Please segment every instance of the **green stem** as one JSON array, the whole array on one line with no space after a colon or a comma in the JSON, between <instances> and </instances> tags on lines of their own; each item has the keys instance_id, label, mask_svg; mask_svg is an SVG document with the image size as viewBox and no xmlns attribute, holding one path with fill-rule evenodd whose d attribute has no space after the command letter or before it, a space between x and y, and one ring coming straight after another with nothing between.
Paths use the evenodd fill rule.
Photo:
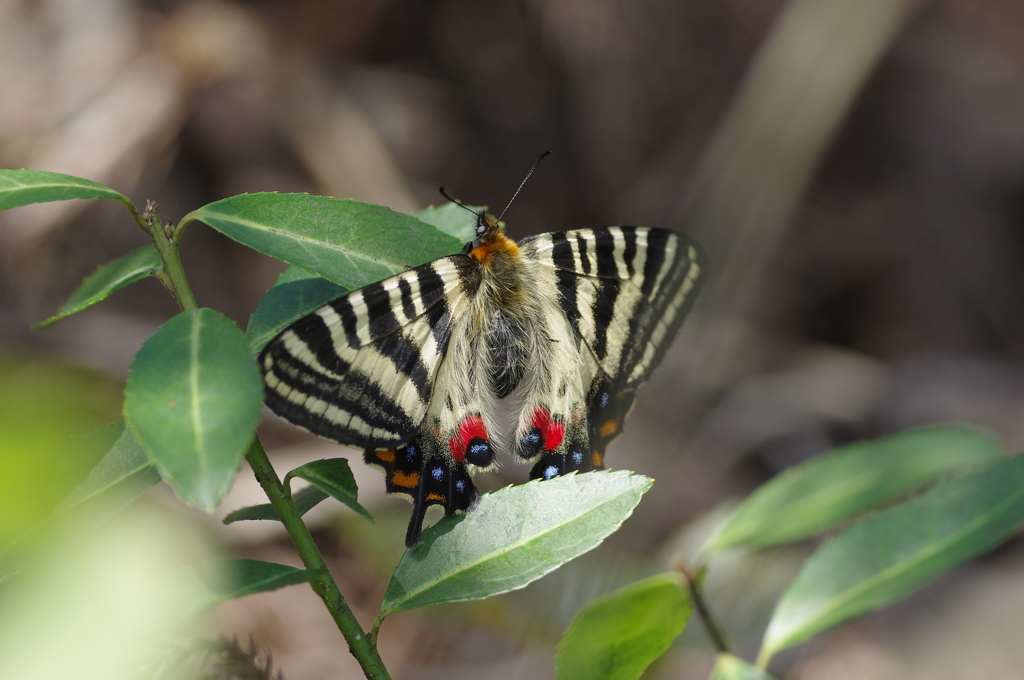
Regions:
<instances>
[{"instance_id":1,"label":"green stem","mask_svg":"<svg viewBox=\"0 0 1024 680\"><path fill-rule=\"evenodd\" d=\"M161 223L157 206L152 202L148 202L145 211L141 214L136 210L130 210L135 221L151 238L164 266L156 276L175 299L181 309L185 311L198 309L198 305L190 287L181 262L178 241L171 237Z\"/></svg>"},{"instance_id":2,"label":"green stem","mask_svg":"<svg viewBox=\"0 0 1024 680\"><path fill-rule=\"evenodd\" d=\"M386 615L381 612L375 620L370 629L369 636L371 644L376 648L379 630Z\"/></svg>"},{"instance_id":3,"label":"green stem","mask_svg":"<svg viewBox=\"0 0 1024 680\"><path fill-rule=\"evenodd\" d=\"M289 493L280 480L259 440L255 437L246 457L256 477L281 520L303 563L307 569L319 575L309 583L311 588L322 600L348 643L350 651L360 664L367 678L371 680L390 680L390 676L378 654L375 641L371 642L348 606ZM150 201L141 215L132 205L129 210L138 225L151 237L164 265L158 276L183 311L198 309L198 305L189 285L179 255L179 239L183 229L181 225L175 230L165 229L161 223L156 205Z\"/></svg>"},{"instance_id":4,"label":"green stem","mask_svg":"<svg viewBox=\"0 0 1024 680\"><path fill-rule=\"evenodd\" d=\"M391 679L375 647L358 623L333 579L321 554L295 506L286 491L259 441L255 439L246 457L257 479L263 488L284 526L306 568L323 574L310 582L312 589L323 601L349 645L350 650L360 664L367 678L374 680Z\"/></svg>"},{"instance_id":5,"label":"green stem","mask_svg":"<svg viewBox=\"0 0 1024 680\"><path fill-rule=\"evenodd\" d=\"M690 568L682 559L678 559L673 566L686 579L694 605L694 607L702 621L710 639L719 653L732 653L726 635L713 616L703 595L702 585L703 575L701 569L696 570L696 573L692 573Z\"/></svg>"}]
</instances>

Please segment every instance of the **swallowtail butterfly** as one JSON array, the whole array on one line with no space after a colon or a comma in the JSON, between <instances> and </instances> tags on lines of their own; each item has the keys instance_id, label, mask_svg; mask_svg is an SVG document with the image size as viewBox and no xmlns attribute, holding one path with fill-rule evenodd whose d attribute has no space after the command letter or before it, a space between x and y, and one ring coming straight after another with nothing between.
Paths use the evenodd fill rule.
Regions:
<instances>
[{"instance_id":1,"label":"swallowtail butterfly","mask_svg":"<svg viewBox=\"0 0 1024 680\"><path fill-rule=\"evenodd\" d=\"M285 419L328 440L365 449L364 461L384 469L387 492L409 495L414 505L405 541L410 546L418 540L427 506L440 504L447 514L469 510L479 496L469 472L494 467L496 449L510 448L518 458L534 462L531 479L603 468L606 447L619 433L636 391L662 358L694 300L706 270L706 260L696 242L666 229L624 226L545 233L515 243L504 235L502 222L482 212L477 215L476 238L458 254L438 259L342 296L291 325L268 344L258 358L267 384L267 406ZM509 443L500 436L494 404L513 393L516 427Z\"/></svg>"}]
</instances>

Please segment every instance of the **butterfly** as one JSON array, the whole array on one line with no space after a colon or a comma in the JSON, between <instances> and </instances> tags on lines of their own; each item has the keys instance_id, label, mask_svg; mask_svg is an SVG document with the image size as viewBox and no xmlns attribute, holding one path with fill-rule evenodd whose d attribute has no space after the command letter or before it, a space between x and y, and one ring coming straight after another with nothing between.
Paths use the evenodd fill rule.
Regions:
<instances>
[{"instance_id":1,"label":"butterfly","mask_svg":"<svg viewBox=\"0 0 1024 680\"><path fill-rule=\"evenodd\" d=\"M476 237L459 253L432 261L344 295L295 322L269 342L258 357L266 385L266 403L277 415L323 438L365 450L364 462L384 469L387 492L410 496L413 504L405 545L417 543L428 506L441 505L447 515L470 510L479 496L470 472L494 468L496 450L511 449L517 458L534 462L530 478L548 479L571 472L603 469L606 447L619 434L636 392L662 358L693 303L706 271L706 258L697 244L681 234L658 228L623 226L544 233L514 243L499 220L481 211L476 216ZM515 430L503 438L496 415L496 402L512 395Z\"/></svg>"}]
</instances>

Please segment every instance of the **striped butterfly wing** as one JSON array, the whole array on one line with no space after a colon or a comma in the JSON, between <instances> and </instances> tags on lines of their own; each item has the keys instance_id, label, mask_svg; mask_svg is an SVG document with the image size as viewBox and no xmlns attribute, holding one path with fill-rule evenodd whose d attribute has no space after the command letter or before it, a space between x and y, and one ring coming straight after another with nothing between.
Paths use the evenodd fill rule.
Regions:
<instances>
[{"instance_id":1,"label":"striped butterfly wing","mask_svg":"<svg viewBox=\"0 0 1024 680\"><path fill-rule=\"evenodd\" d=\"M272 411L294 424L320 436L345 445L364 448L393 448L411 440L425 418L436 373L446 353L454 317L478 273L470 258L458 255L442 258L365 287L337 299L296 322L268 344L258 357L266 385L266 402Z\"/></svg>"},{"instance_id":2,"label":"striped butterfly wing","mask_svg":"<svg viewBox=\"0 0 1024 680\"><path fill-rule=\"evenodd\" d=\"M523 240L524 252L552 272L562 311L576 329L599 368L586 399L591 454L582 466L567 461L539 461L533 475L553 464L562 472L602 467L606 447L621 431L623 421L633 402L635 390L650 374L663 357L693 303L706 271L706 258L699 246L684 236L668 230L645 227L621 226L543 234Z\"/></svg>"}]
</instances>

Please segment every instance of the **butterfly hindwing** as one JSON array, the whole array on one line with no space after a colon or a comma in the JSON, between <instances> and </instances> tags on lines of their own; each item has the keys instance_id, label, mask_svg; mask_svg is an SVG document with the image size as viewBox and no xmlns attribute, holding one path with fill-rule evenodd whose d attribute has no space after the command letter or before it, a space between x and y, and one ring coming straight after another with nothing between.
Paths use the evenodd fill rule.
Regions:
<instances>
[{"instance_id":1,"label":"butterfly hindwing","mask_svg":"<svg viewBox=\"0 0 1024 680\"><path fill-rule=\"evenodd\" d=\"M367 449L364 453L364 462L383 469L387 493L405 495L413 502L413 510L407 530L406 545L411 545L418 541L427 507L440 504L448 515L467 510L475 503L479 494L470 476L466 465L455 460L443 450L443 443L422 432L411 441L395 450L377 450Z\"/></svg>"}]
</instances>

